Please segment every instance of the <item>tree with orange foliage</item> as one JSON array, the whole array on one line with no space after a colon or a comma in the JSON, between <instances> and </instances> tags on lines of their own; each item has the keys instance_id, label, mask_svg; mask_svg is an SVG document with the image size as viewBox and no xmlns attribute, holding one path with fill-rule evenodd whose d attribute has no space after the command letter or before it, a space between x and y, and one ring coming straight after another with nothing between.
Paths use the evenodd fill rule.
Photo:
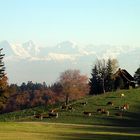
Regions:
<instances>
[{"instance_id":1,"label":"tree with orange foliage","mask_svg":"<svg viewBox=\"0 0 140 140\"><path fill-rule=\"evenodd\" d=\"M66 106L68 104L70 99L76 99L81 97L87 94L88 94L89 90L88 81L88 77L86 75L82 75L79 70L66 70L66 71L61 73L60 78L60 80L59 81L62 86L63 90L62 88L62 93L65 97L65 102Z\"/></svg>"}]
</instances>

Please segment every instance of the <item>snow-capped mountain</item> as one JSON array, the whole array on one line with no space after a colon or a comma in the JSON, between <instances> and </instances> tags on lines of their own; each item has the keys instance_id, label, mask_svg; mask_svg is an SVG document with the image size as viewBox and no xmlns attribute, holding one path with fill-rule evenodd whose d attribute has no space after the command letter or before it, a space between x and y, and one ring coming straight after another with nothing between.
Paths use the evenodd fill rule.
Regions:
<instances>
[{"instance_id":1,"label":"snow-capped mountain","mask_svg":"<svg viewBox=\"0 0 140 140\"><path fill-rule=\"evenodd\" d=\"M72 41L66 41L59 43L54 46L44 47L39 46L32 41L29 41L22 44L9 43L8 41L4 41L0 42L0 48L4 48L3 49L2 53L5 53L5 57L6 71L8 75L9 79L10 82L15 83L15 82L20 83L24 81L32 80L38 82L42 81L46 81L49 83L55 82L57 78L58 78L60 73L67 69L80 69L82 73L88 74L89 76L93 65L96 60L96 59L109 58L117 58L121 67L127 69L131 74L135 74L134 73L140 64L139 59L140 61L140 47L119 46L103 45L92 45L92 44L85 46L82 47L76 43Z\"/></svg>"},{"instance_id":2,"label":"snow-capped mountain","mask_svg":"<svg viewBox=\"0 0 140 140\"><path fill-rule=\"evenodd\" d=\"M11 56L15 55L14 51L8 41L5 40L5 41L0 42L0 48L3 48L3 53L7 56L5 57L10 56Z\"/></svg>"},{"instance_id":3,"label":"snow-capped mountain","mask_svg":"<svg viewBox=\"0 0 140 140\"><path fill-rule=\"evenodd\" d=\"M40 50L39 49L37 45L31 40L29 41L22 44L22 45L25 50L26 51L32 56L37 56Z\"/></svg>"}]
</instances>

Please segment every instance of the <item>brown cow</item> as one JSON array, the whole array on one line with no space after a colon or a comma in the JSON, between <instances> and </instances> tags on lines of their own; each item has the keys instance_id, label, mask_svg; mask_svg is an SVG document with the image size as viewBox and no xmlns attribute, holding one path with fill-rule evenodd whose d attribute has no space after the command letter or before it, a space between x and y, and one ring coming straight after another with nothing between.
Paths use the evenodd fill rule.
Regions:
<instances>
[{"instance_id":1,"label":"brown cow","mask_svg":"<svg viewBox=\"0 0 140 140\"><path fill-rule=\"evenodd\" d=\"M84 111L83 114L87 116L91 116L92 114L92 112Z\"/></svg>"}]
</instances>

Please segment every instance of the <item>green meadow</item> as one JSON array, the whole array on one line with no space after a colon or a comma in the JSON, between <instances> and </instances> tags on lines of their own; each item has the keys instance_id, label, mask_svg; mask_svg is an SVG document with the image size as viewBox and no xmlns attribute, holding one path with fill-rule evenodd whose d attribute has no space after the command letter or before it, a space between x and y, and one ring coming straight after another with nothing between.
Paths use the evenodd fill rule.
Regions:
<instances>
[{"instance_id":1,"label":"green meadow","mask_svg":"<svg viewBox=\"0 0 140 140\"><path fill-rule=\"evenodd\" d=\"M62 110L59 105L50 107L49 109L46 107L39 107L25 110L16 112L8 113L0 115L0 140L60 140L68 140L81 139L86 140L90 139L95 140L136 140L140 139L140 88L136 89L126 90L121 90L116 92L108 93L96 96L88 96L82 99L74 101L69 104L73 107L73 110ZM32 117L34 113L47 114L50 108L57 109L59 115L58 118L44 118L43 120ZM122 111L122 116L117 116L116 113L120 112L119 107L125 104L129 104L129 110ZM109 117L105 114L100 114L95 110L102 108L109 111ZM91 116L84 115L82 111L86 111L93 112ZM113 102L113 106L107 105L108 102ZM121 98L120 93L124 93L125 97ZM81 102L87 102L87 105L82 105Z\"/></svg>"},{"instance_id":2,"label":"green meadow","mask_svg":"<svg viewBox=\"0 0 140 140\"><path fill-rule=\"evenodd\" d=\"M51 124L40 122L25 122L21 123L17 122L12 122L8 123L1 123L0 126L0 139L3 140L73 140L77 139L90 140L133 140L139 140L140 138L140 128L134 127L136 128L130 127L104 126L88 125L84 125L56 124Z\"/></svg>"}]
</instances>

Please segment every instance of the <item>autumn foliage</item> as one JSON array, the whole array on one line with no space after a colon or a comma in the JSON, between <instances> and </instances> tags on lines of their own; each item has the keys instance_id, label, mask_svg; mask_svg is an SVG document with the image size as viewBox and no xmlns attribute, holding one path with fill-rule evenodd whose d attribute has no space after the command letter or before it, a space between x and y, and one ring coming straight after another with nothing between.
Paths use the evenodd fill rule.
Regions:
<instances>
[{"instance_id":1,"label":"autumn foliage","mask_svg":"<svg viewBox=\"0 0 140 140\"><path fill-rule=\"evenodd\" d=\"M69 100L77 99L82 97L86 95L89 91L88 81L88 77L85 75L80 74L80 71L78 70L66 70L65 72L61 73L60 77L60 81L59 81L63 88L62 93L65 97L65 103L68 104Z\"/></svg>"}]
</instances>

